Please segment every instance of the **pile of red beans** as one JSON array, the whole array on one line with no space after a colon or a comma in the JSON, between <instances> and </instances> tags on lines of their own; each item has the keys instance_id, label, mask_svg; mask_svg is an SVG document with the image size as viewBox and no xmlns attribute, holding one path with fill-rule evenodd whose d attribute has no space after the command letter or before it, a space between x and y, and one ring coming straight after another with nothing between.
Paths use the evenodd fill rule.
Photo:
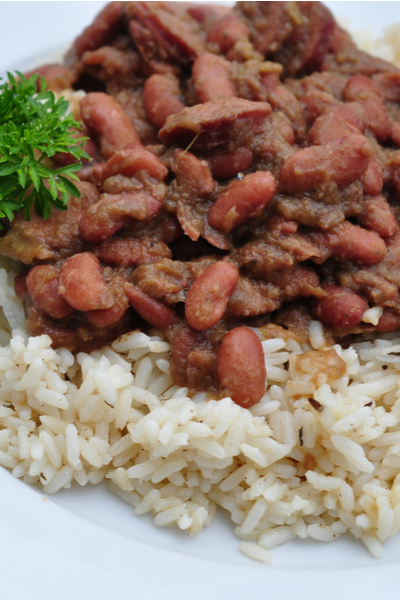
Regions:
<instances>
[{"instance_id":1,"label":"pile of red beans","mask_svg":"<svg viewBox=\"0 0 400 600\"><path fill-rule=\"evenodd\" d=\"M75 42L64 63L39 68L52 90L84 89L78 112L88 139L86 150L92 159L79 170L81 198L71 198L67 212L54 211L47 221L33 214L28 223L19 215L0 241L0 253L22 263L15 290L25 301L29 328L33 334L49 333L55 346L89 350L106 345L121 334L138 327L161 329L172 344L171 373L175 384L223 395L227 394L244 407L258 402L265 391L265 370L262 347L255 328L261 327L268 337L279 330L306 340L310 320L323 321L329 340L366 331L390 331L399 327L400 249L399 219L400 177L400 71L391 64L360 51L320 2L238 2L235 7L167 2L111 2ZM379 307L380 321L374 325L363 321L367 309ZM60 165L73 160L66 154L54 157Z\"/></svg>"}]
</instances>

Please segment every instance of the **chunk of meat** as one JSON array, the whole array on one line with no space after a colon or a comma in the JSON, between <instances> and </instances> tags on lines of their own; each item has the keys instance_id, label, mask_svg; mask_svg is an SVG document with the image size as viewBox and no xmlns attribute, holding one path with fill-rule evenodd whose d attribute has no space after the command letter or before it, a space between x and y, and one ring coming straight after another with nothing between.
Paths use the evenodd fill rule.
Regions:
<instances>
[{"instance_id":1,"label":"chunk of meat","mask_svg":"<svg viewBox=\"0 0 400 600\"><path fill-rule=\"evenodd\" d=\"M131 121L118 102L112 97L107 94L100 92L90 92L80 102L82 118L89 132L99 143L101 154L105 159L109 159L115 152L123 150L129 144L141 144L140 139Z\"/></svg>"},{"instance_id":2,"label":"chunk of meat","mask_svg":"<svg viewBox=\"0 0 400 600\"><path fill-rule=\"evenodd\" d=\"M232 295L229 300L227 308L227 315L230 317L252 317L269 313L277 309L281 303L281 289L278 285L259 280L254 280L247 277L240 276L236 287Z\"/></svg>"},{"instance_id":3,"label":"chunk of meat","mask_svg":"<svg viewBox=\"0 0 400 600\"><path fill-rule=\"evenodd\" d=\"M35 267L31 270L26 278L26 284L28 293L34 305L37 309L46 313L55 319L61 319L70 317L74 311L73 307L58 293L59 281L59 269L51 265L41 265Z\"/></svg>"},{"instance_id":4,"label":"chunk of meat","mask_svg":"<svg viewBox=\"0 0 400 600\"><path fill-rule=\"evenodd\" d=\"M193 281L193 277L189 266L180 261L167 258L159 260L150 264L148 263L138 267L133 273L131 277L132 282L136 285L146 294L152 298L159 300L164 300L168 303L181 301L185 301L185 292Z\"/></svg>"},{"instance_id":5,"label":"chunk of meat","mask_svg":"<svg viewBox=\"0 0 400 600\"><path fill-rule=\"evenodd\" d=\"M208 220L211 226L227 234L241 223L252 217L259 217L272 198L276 190L276 184L275 179L271 173L260 171L247 175L241 181L233 181L224 191L213 205L208 214Z\"/></svg>"},{"instance_id":6,"label":"chunk of meat","mask_svg":"<svg viewBox=\"0 0 400 600\"><path fill-rule=\"evenodd\" d=\"M116 232L128 226L133 220L144 221L152 219L160 210L161 203L151 195L143 190L139 192L115 194L103 194L100 201L90 207L82 218L79 225L80 233L83 239L88 242L102 242L113 236Z\"/></svg>"},{"instance_id":7,"label":"chunk of meat","mask_svg":"<svg viewBox=\"0 0 400 600\"><path fill-rule=\"evenodd\" d=\"M300 378L306 374L311 376L311 381L314 385L319 386L324 383L332 384L331 382L337 381L346 375L347 370L347 366L345 362L338 354L335 348L323 347L319 350L312 350L294 355L291 361L291 369L295 375L293 379ZM316 410L322 410L322 406L311 399L310 402Z\"/></svg>"},{"instance_id":8,"label":"chunk of meat","mask_svg":"<svg viewBox=\"0 0 400 600\"><path fill-rule=\"evenodd\" d=\"M279 49L293 29L294 23L291 17L291 2L241 2L235 6L235 11L238 15L241 21L245 23L250 33L250 38L258 52L264 56Z\"/></svg>"},{"instance_id":9,"label":"chunk of meat","mask_svg":"<svg viewBox=\"0 0 400 600\"><path fill-rule=\"evenodd\" d=\"M210 149L224 144L235 137L242 130L243 126L255 136L259 133L266 118L271 112L271 108L268 103L260 102L254 102L238 98L219 98L205 103L184 109L179 113L170 117L159 133L160 140L165 144L176 143L183 147L193 142L193 147L204 149Z\"/></svg>"},{"instance_id":10,"label":"chunk of meat","mask_svg":"<svg viewBox=\"0 0 400 600\"><path fill-rule=\"evenodd\" d=\"M298 266L293 272L289 272L285 278L282 278L283 288L283 301L290 302L298 298L311 297L309 296L319 297L323 294L319 283L319 279L314 270L308 267Z\"/></svg>"},{"instance_id":11,"label":"chunk of meat","mask_svg":"<svg viewBox=\"0 0 400 600\"><path fill-rule=\"evenodd\" d=\"M139 239L125 238L111 238L104 242L94 250L95 254L102 262L126 268L136 265L147 264L157 261L161 258L171 258L172 253L168 246L161 241L150 238Z\"/></svg>"},{"instance_id":12,"label":"chunk of meat","mask_svg":"<svg viewBox=\"0 0 400 600\"><path fill-rule=\"evenodd\" d=\"M180 92L178 79L171 74L166 75L160 74L153 74L146 80L143 91L143 101L146 112L150 120L159 128L163 127L168 117L179 112L186 107Z\"/></svg>"},{"instance_id":13,"label":"chunk of meat","mask_svg":"<svg viewBox=\"0 0 400 600\"><path fill-rule=\"evenodd\" d=\"M308 73L319 70L330 47L332 37L334 32L335 22L329 10L320 2L305 1L297 3L296 8L300 13L294 19L294 27L288 36L284 41L283 47L273 57L274 60L284 65L286 76L293 76L300 72ZM291 8L293 11L293 4Z\"/></svg>"},{"instance_id":14,"label":"chunk of meat","mask_svg":"<svg viewBox=\"0 0 400 600\"><path fill-rule=\"evenodd\" d=\"M74 308L83 312L92 310L109 309L115 304L115 300L104 279L99 261L93 254L87 252L76 254L68 258L62 266L59 275L59 284L58 291L68 304Z\"/></svg>"},{"instance_id":15,"label":"chunk of meat","mask_svg":"<svg viewBox=\"0 0 400 600\"><path fill-rule=\"evenodd\" d=\"M137 52L131 50L123 51L111 46L104 46L92 51L86 51L81 58L81 62L87 72L95 78L108 83L112 81L115 86L117 84L122 85L130 83L134 83L136 73L140 68L140 58Z\"/></svg>"},{"instance_id":16,"label":"chunk of meat","mask_svg":"<svg viewBox=\"0 0 400 600\"><path fill-rule=\"evenodd\" d=\"M389 62L378 57L373 56L358 48L353 46L340 49L336 54L330 53L325 55L321 68L322 71L326 71L335 72L339 74L372 76L389 72L399 72L398 68Z\"/></svg>"},{"instance_id":17,"label":"chunk of meat","mask_svg":"<svg viewBox=\"0 0 400 600\"><path fill-rule=\"evenodd\" d=\"M203 50L204 46L200 37L197 33L197 25L194 20L191 21L189 16L184 20L180 15L171 13L163 7L163 3L156 4L152 2L130 2L128 6L128 13L131 20L129 25L131 34L136 45L145 60L153 65L163 61L174 62L182 66L188 66Z\"/></svg>"}]
</instances>

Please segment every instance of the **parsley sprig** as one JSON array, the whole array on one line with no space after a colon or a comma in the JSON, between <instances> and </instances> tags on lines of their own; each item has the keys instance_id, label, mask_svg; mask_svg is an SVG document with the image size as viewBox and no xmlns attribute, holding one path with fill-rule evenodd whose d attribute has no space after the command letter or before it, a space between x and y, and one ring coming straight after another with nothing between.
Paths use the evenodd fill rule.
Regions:
<instances>
[{"instance_id":1,"label":"parsley sprig","mask_svg":"<svg viewBox=\"0 0 400 600\"><path fill-rule=\"evenodd\" d=\"M77 198L81 194L71 180L78 180L76 173L81 167L80 162L58 168L53 168L47 164L45 159L53 157L57 152L69 153L76 159L89 158L82 148L87 138L81 137L77 139L72 136L73 131L81 129L81 125L68 113L69 103L63 98L56 99L54 93L46 89L46 84L42 78L37 92L38 74L27 78L17 71L17 78L8 72L8 81L0 85L0 218L6 217L11 221L14 217L14 212L24 210L25 217L28 221L32 204L37 214L49 218L52 206L64 211L70 195Z\"/></svg>"}]
</instances>

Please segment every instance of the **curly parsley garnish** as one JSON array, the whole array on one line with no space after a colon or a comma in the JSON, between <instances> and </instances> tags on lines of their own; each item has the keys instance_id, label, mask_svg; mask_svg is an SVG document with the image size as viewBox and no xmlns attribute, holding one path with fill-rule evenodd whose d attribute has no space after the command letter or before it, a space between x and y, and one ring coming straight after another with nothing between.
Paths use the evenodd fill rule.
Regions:
<instances>
[{"instance_id":1,"label":"curly parsley garnish","mask_svg":"<svg viewBox=\"0 0 400 600\"><path fill-rule=\"evenodd\" d=\"M80 192L70 179L78 180L76 173L82 165L77 163L59 168L48 166L45 159L53 157L57 152L69 153L76 159L89 158L82 148L87 138L81 137L77 139L72 136L73 131L81 129L81 124L68 114L69 102L63 98L56 99L52 91L47 90L43 77L40 82L40 90L37 91L38 74L26 78L17 71L17 78L8 72L8 81L0 85L0 218L5 217L12 221L15 212L24 210L25 217L28 221L32 204L37 214L49 218L52 206L64 211L70 195L79 198Z\"/></svg>"}]
</instances>

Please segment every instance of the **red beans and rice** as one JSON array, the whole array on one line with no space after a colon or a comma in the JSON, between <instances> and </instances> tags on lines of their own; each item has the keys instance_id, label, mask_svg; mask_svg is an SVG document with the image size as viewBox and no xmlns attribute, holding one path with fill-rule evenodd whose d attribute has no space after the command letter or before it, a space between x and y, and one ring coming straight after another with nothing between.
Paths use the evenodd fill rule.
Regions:
<instances>
[{"instance_id":1,"label":"red beans and rice","mask_svg":"<svg viewBox=\"0 0 400 600\"><path fill-rule=\"evenodd\" d=\"M400 383L398 294L400 285L398 219L399 173L400 73L394 65L360 51L321 3L240 2L233 8L181 3L111 2L75 42L64 65L49 65L38 69L57 93L71 87L85 91L77 109L89 139L87 148L93 159L80 169L80 199L71 199L67 213L54 212L46 222L34 214L28 223L18 216L0 240L0 254L24 265L15 279L7 267L1 270L0 427L0 463L28 483L41 483L48 494L67 486L108 481L112 489L135 507L135 513L154 512L156 525L176 524L194 534L211 522L218 505L229 511L246 554L268 563L272 547L296 537L330 541L349 531L379 557L383 543L400 529Z\"/></svg>"}]
</instances>

